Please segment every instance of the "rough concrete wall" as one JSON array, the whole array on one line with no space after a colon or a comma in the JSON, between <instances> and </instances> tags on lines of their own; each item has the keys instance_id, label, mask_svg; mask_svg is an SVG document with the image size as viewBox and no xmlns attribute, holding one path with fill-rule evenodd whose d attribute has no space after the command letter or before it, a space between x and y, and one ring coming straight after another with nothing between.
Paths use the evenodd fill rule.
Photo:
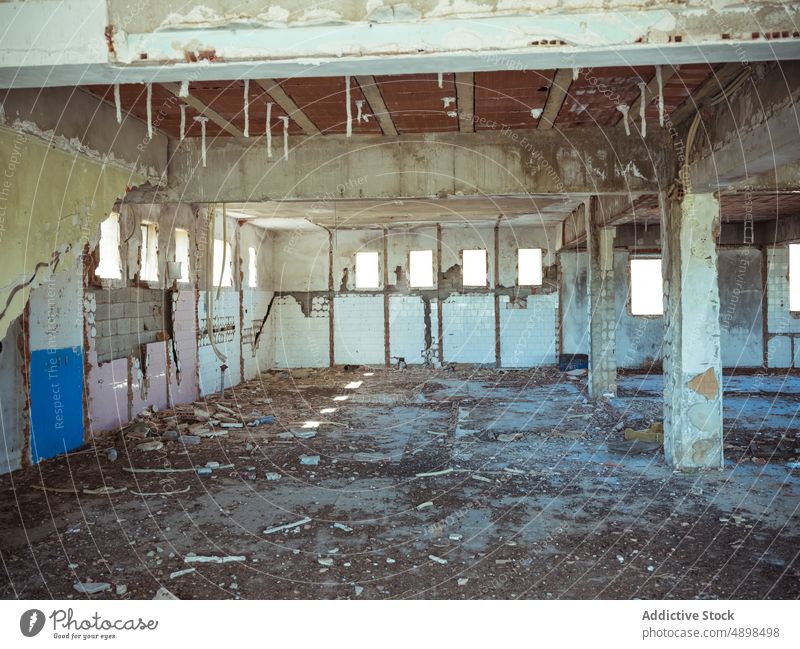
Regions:
<instances>
[{"instance_id":1,"label":"rough concrete wall","mask_svg":"<svg viewBox=\"0 0 800 649\"><path fill-rule=\"evenodd\" d=\"M588 253L564 250L559 254L560 270L561 318L561 345L563 354L589 354L588 285Z\"/></svg>"},{"instance_id":2,"label":"rough concrete wall","mask_svg":"<svg viewBox=\"0 0 800 649\"><path fill-rule=\"evenodd\" d=\"M274 231L272 273L274 290L279 293L296 291L300 292L317 291L324 291L328 290L329 272L329 237L327 231L314 226L308 226L312 229L297 229L290 231Z\"/></svg>"},{"instance_id":3,"label":"rough concrete wall","mask_svg":"<svg viewBox=\"0 0 800 649\"><path fill-rule=\"evenodd\" d=\"M762 254L760 249L742 247L733 249L723 248L718 251L719 286L720 298L721 350L723 367L760 367L764 364L762 298L763 291L762 280Z\"/></svg>"},{"instance_id":4,"label":"rough concrete wall","mask_svg":"<svg viewBox=\"0 0 800 649\"><path fill-rule=\"evenodd\" d=\"M664 321L663 317L647 316L635 316L631 313L630 302L630 253L626 250L615 250L614 261L616 352L617 366L621 368L649 368L653 363L661 363Z\"/></svg>"}]
</instances>

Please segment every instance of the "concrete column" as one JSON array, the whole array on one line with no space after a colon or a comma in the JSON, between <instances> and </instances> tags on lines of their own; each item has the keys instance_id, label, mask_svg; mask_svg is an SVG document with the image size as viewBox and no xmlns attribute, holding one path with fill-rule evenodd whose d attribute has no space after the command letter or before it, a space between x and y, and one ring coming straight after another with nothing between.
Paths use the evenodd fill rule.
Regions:
<instances>
[{"instance_id":1,"label":"concrete column","mask_svg":"<svg viewBox=\"0 0 800 649\"><path fill-rule=\"evenodd\" d=\"M615 228L602 227L602 218L599 218L597 201L594 197L588 202L587 217L588 281L590 329L589 362L589 394L594 398L617 394L615 344L616 329L614 287L614 241L616 232Z\"/></svg>"},{"instance_id":2,"label":"concrete column","mask_svg":"<svg viewBox=\"0 0 800 649\"><path fill-rule=\"evenodd\" d=\"M719 298L716 242L720 225L720 204L714 194L687 194L682 201L671 201L663 212L662 239L665 305L664 374L664 444L667 463L678 469L719 468L723 467L722 409Z\"/></svg>"}]
</instances>

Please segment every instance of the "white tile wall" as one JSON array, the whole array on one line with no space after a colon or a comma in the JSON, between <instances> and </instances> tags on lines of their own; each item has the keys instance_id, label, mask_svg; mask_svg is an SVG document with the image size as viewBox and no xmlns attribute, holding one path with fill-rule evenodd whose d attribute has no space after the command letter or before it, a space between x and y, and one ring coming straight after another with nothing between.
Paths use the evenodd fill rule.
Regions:
<instances>
[{"instance_id":1,"label":"white tile wall","mask_svg":"<svg viewBox=\"0 0 800 649\"><path fill-rule=\"evenodd\" d=\"M313 298L312 309L307 318L304 314L298 302L291 296L276 298L270 317L275 337L274 350L274 367L288 368L327 367L329 363L329 306L326 299L321 297Z\"/></svg>"},{"instance_id":2,"label":"white tile wall","mask_svg":"<svg viewBox=\"0 0 800 649\"><path fill-rule=\"evenodd\" d=\"M796 317L789 312L789 290L788 273L789 255L788 248L784 246L767 249L767 271L768 329L769 333L800 333L800 317Z\"/></svg>"},{"instance_id":3,"label":"white tile wall","mask_svg":"<svg viewBox=\"0 0 800 649\"><path fill-rule=\"evenodd\" d=\"M392 295L389 299L390 337L390 348L393 363L401 356L408 364L422 364L424 360L423 355L425 343L424 304L420 296L408 296ZM431 332L434 340L437 334L437 322L435 312L432 308L431 323L432 327Z\"/></svg>"},{"instance_id":4,"label":"white tile wall","mask_svg":"<svg viewBox=\"0 0 800 649\"><path fill-rule=\"evenodd\" d=\"M527 297L527 309L512 308L508 296L500 296L500 319L501 363L502 367L532 367L555 363L558 346L557 341L557 324L558 298L557 293L539 295Z\"/></svg>"},{"instance_id":5,"label":"white tile wall","mask_svg":"<svg viewBox=\"0 0 800 649\"><path fill-rule=\"evenodd\" d=\"M790 336L772 336L768 342L768 366L774 368L787 368L791 367L792 361L792 340Z\"/></svg>"},{"instance_id":6,"label":"white tile wall","mask_svg":"<svg viewBox=\"0 0 800 649\"><path fill-rule=\"evenodd\" d=\"M384 330L384 295L348 295L334 296L334 359L336 364L369 364L382 365L385 361Z\"/></svg>"},{"instance_id":7,"label":"white tile wall","mask_svg":"<svg viewBox=\"0 0 800 649\"><path fill-rule=\"evenodd\" d=\"M214 302L213 310L215 318L232 317L236 328L232 339L226 342L217 343L217 348L226 357L225 388L241 383L241 371L240 358L241 354L240 333L239 291L223 289L220 294L220 299ZM217 358L210 344L205 344L198 349L200 388L200 395L206 395L219 391L220 385L221 361ZM202 291L198 304L198 317L201 327L206 315L206 304L205 293ZM217 296L215 288L213 297ZM197 336L202 336L200 331Z\"/></svg>"},{"instance_id":8,"label":"white tile wall","mask_svg":"<svg viewBox=\"0 0 800 649\"><path fill-rule=\"evenodd\" d=\"M453 295L444 301L442 308L444 358L446 362L495 364L495 339L494 300L492 295Z\"/></svg>"}]
</instances>

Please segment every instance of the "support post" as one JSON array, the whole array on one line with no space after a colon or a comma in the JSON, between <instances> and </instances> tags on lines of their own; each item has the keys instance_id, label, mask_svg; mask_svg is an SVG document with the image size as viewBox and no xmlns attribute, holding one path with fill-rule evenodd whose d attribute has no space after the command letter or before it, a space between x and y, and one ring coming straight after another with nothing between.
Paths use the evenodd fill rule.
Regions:
<instances>
[{"instance_id":1,"label":"support post","mask_svg":"<svg viewBox=\"0 0 800 649\"><path fill-rule=\"evenodd\" d=\"M616 228L603 227L602 219L599 214L597 197L590 197L587 212L587 247L589 260L588 273L590 338L589 361L589 393L592 398L598 398L604 395L617 396L615 343L616 331L615 322L614 271L614 243Z\"/></svg>"},{"instance_id":2,"label":"support post","mask_svg":"<svg viewBox=\"0 0 800 649\"><path fill-rule=\"evenodd\" d=\"M722 405L722 378L720 345L719 298L716 242L720 225L720 208L718 198L712 194L689 194L682 201L670 200L662 212L662 231L665 320L664 361L664 439L665 458L668 464L679 470L723 467Z\"/></svg>"}]
</instances>

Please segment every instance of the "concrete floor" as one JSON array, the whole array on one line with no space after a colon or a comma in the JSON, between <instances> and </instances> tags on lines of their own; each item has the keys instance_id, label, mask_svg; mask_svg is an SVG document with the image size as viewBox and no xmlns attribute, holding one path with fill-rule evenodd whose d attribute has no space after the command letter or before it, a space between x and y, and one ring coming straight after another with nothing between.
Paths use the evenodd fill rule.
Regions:
<instances>
[{"instance_id":1,"label":"concrete floor","mask_svg":"<svg viewBox=\"0 0 800 649\"><path fill-rule=\"evenodd\" d=\"M156 453L134 450L135 440L116 441L121 458L109 463L104 450L116 440L100 438L95 448L2 477L4 508L0 517L0 550L4 567L0 597L87 597L73 590L75 580L111 583L111 590L95 597L151 598L162 584L180 598L791 598L800 595L798 562L800 474L789 462L797 458L797 414L800 409L800 376L776 375L727 377L725 397L727 463L724 471L676 474L664 464L662 452L630 456L610 451L606 443L623 439L615 424L640 426L660 417L661 376L628 375L620 378L620 397L598 405L586 401L584 380L575 381L552 369L527 372L359 369L267 374L200 405L213 413L217 402L248 416L275 413L276 424L228 432L184 449L172 440ZM201 477L192 472L131 474L123 466L191 468L212 461L234 465ZM177 421L191 421L190 408L145 417L154 439ZM244 557L226 564L186 563L188 554ZM104 485L128 490L110 495L90 495L82 491ZM307 517L311 520L285 531L263 532ZM299 464L303 454L321 456L317 467ZM171 496L136 496L132 492L181 491ZM524 439L504 443L495 436L521 432ZM416 474L450 469L445 475L421 478ZM171 573L190 567L197 571L171 579ZM301 440L286 431L317 433ZM40 491L41 485L80 492ZM115 595L116 585L127 586L127 595ZM280 480L267 480L267 472L281 474Z\"/></svg>"}]
</instances>

